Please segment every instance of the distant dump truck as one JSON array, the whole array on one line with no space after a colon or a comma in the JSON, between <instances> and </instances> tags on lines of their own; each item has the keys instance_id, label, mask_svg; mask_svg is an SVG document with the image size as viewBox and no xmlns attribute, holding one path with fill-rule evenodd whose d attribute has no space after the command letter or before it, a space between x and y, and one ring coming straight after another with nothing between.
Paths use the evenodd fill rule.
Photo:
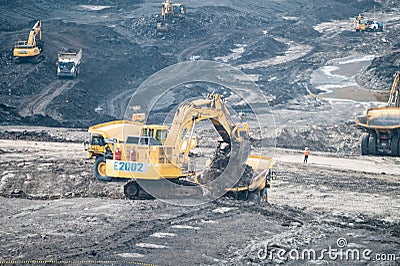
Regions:
<instances>
[{"instance_id":1,"label":"distant dump truck","mask_svg":"<svg viewBox=\"0 0 400 266\"><path fill-rule=\"evenodd\" d=\"M400 156L400 88L399 84L400 78L400 72L396 72L390 94L388 104L387 106L378 108L371 108L363 115L356 117L356 124L366 132L362 135L361 144L361 149L362 155L385 155Z\"/></svg>"},{"instance_id":2,"label":"distant dump truck","mask_svg":"<svg viewBox=\"0 0 400 266\"><path fill-rule=\"evenodd\" d=\"M80 70L80 66L82 58L82 49L73 49L69 48L71 49L63 49L58 53L57 68L57 76L60 77L70 77L74 78L79 74Z\"/></svg>"},{"instance_id":3,"label":"distant dump truck","mask_svg":"<svg viewBox=\"0 0 400 266\"><path fill-rule=\"evenodd\" d=\"M380 21L370 20L366 22L366 31L383 31L383 22Z\"/></svg>"}]
</instances>

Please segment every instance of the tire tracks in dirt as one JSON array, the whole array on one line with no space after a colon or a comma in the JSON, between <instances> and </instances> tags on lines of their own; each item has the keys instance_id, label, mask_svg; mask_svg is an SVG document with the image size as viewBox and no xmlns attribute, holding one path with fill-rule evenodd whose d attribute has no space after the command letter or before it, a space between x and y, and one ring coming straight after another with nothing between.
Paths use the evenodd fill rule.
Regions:
<instances>
[{"instance_id":1,"label":"tire tracks in dirt","mask_svg":"<svg viewBox=\"0 0 400 266\"><path fill-rule=\"evenodd\" d=\"M66 81L62 80L57 80L50 83L40 94L35 97L31 98L29 101L24 104L24 106L20 112L20 115L24 116L41 115L45 115L48 104L52 101L58 96L65 91L72 89L76 83L75 79Z\"/></svg>"},{"instance_id":2,"label":"tire tracks in dirt","mask_svg":"<svg viewBox=\"0 0 400 266\"><path fill-rule=\"evenodd\" d=\"M123 226L116 227L114 232L104 236L104 238L98 241L104 246L109 248L99 250L99 247L94 242L84 247L81 246L74 248L69 247L68 252L64 254L64 257L68 259L77 259L82 257L82 255L89 254L93 250L97 250L99 257L109 258L110 254L109 250L117 250L121 252L125 249L130 249L142 240L147 238L154 233L155 233L177 224L187 223L199 219L195 216L199 216L210 213L213 208L215 208L215 204L209 204L191 211L181 213L174 217L163 219L162 218L150 220L134 220Z\"/></svg>"},{"instance_id":3,"label":"tire tracks in dirt","mask_svg":"<svg viewBox=\"0 0 400 266\"><path fill-rule=\"evenodd\" d=\"M137 252L142 249L136 245L147 240L152 234L167 230L175 225L189 225L193 223L198 227L199 225L198 221L214 219L220 220L226 218L233 218L243 212L253 213L257 213L270 219L275 218L282 224L289 224L292 222L303 224L314 219L311 215L307 214L293 208L287 207L282 208L275 206L260 206L253 204L240 201L225 199L221 199L203 206L194 210L181 213L174 217L164 219L160 219L132 221L125 225L115 228L115 231L110 234L104 236L104 238L98 241L104 247L108 247L108 249L99 249L98 245L91 243L84 247L69 248L68 253L63 255L65 259L78 259L87 254L89 254L96 249L96 256L100 259L119 255L117 254L110 254L109 250L115 250L119 253L136 251ZM222 213L212 212L217 208L224 207L233 208L237 210Z\"/></svg>"},{"instance_id":4,"label":"tire tracks in dirt","mask_svg":"<svg viewBox=\"0 0 400 266\"><path fill-rule=\"evenodd\" d=\"M221 34L217 36L215 36L205 41L198 43L183 50L177 55L177 59L179 63L180 62L186 61L191 57L189 56L193 56L200 51L205 49L210 46L221 41L226 38L228 38L233 34L232 33L225 35Z\"/></svg>"},{"instance_id":5,"label":"tire tracks in dirt","mask_svg":"<svg viewBox=\"0 0 400 266\"><path fill-rule=\"evenodd\" d=\"M129 104L131 98L134 94L135 90L128 90L120 92L116 95L110 100L106 102L105 103L105 110L109 110L108 111L107 113L114 117L123 119L124 116Z\"/></svg>"}]
</instances>

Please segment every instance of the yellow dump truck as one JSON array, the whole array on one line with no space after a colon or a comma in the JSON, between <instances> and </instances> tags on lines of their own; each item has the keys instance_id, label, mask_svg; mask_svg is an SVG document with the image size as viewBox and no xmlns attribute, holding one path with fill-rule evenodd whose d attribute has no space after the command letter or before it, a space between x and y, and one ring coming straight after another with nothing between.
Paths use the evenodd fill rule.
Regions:
<instances>
[{"instance_id":1,"label":"yellow dump truck","mask_svg":"<svg viewBox=\"0 0 400 266\"><path fill-rule=\"evenodd\" d=\"M225 143L237 143L241 148L248 139L249 127L247 123L233 123L229 112L220 95L216 94L210 94L204 99L198 99L181 105L175 115L171 126L161 125L149 125L144 123L145 118L144 114L134 114L131 120L120 120L101 124L90 127L88 131L91 135L91 140L85 145L90 158L95 158L94 173L97 178L102 181L128 181L124 187L125 196L131 199L139 198L142 189L138 181L160 182L160 184L166 180L181 186L196 187L202 186L196 180L196 171L188 152L195 147L197 143L193 134L195 125L202 120L210 120ZM260 194L267 185L267 178L272 165L272 158L249 157L249 164L255 165L254 170L258 171L260 176L247 186L239 190L253 191L261 198ZM262 172L259 167L264 163L264 168ZM269 165L265 165L266 160ZM227 192L232 190L227 188Z\"/></svg>"},{"instance_id":2,"label":"yellow dump truck","mask_svg":"<svg viewBox=\"0 0 400 266\"><path fill-rule=\"evenodd\" d=\"M371 108L367 110L365 114L356 117L356 123L360 128L364 130L361 141L361 151L363 155L385 155L400 156L400 87L399 89L400 72L397 72L394 76L394 81L391 88L387 107Z\"/></svg>"},{"instance_id":3,"label":"yellow dump truck","mask_svg":"<svg viewBox=\"0 0 400 266\"><path fill-rule=\"evenodd\" d=\"M272 157L254 154L250 154L246 161L246 165L250 166L256 174L245 184L236 185L230 188L225 188L225 195L233 198L239 200L247 200L257 202L267 202L267 190L270 186L270 182L275 176L273 169L275 162ZM195 177L194 181L201 186L211 191L214 189L214 188L206 184L204 184L199 176L201 176L201 172Z\"/></svg>"}]
</instances>

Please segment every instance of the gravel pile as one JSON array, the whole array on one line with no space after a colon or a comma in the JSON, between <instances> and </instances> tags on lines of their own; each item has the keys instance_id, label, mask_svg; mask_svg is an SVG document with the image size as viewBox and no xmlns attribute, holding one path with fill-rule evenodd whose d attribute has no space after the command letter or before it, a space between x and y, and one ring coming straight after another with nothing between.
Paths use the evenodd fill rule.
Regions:
<instances>
[{"instance_id":1,"label":"gravel pile","mask_svg":"<svg viewBox=\"0 0 400 266\"><path fill-rule=\"evenodd\" d=\"M231 145L227 143L223 142L217 147L214 158L211 163L208 169L204 171L199 180L200 184L205 184L209 183L213 181L220 176L222 172L226 169L230 160L232 152L231 151ZM249 166L245 164L234 164L234 170L231 172L243 172L239 180L235 186L248 186L252 179L255 174L254 170Z\"/></svg>"}]
</instances>

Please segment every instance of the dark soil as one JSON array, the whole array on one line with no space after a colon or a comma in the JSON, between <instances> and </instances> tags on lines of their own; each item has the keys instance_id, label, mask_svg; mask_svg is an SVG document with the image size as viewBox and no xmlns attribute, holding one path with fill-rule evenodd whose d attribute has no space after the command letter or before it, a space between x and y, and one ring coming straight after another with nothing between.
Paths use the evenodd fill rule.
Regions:
<instances>
[{"instance_id":1,"label":"dark soil","mask_svg":"<svg viewBox=\"0 0 400 266\"><path fill-rule=\"evenodd\" d=\"M311 46L313 51L303 58L272 67L244 70L247 74L260 74L258 84L271 99L270 104L280 104L307 93L305 88L311 71L339 53L344 54L358 48L354 40L361 37L351 34L328 40L312 28L319 23L336 19L346 19L365 10L370 10L375 4L379 12L386 5L390 6L390 1L383 1L379 4L371 0L354 3L338 0L333 0L322 5L319 1L296 0L270 4L266 6L259 3L221 4L217 6L187 6L188 11L184 19L169 20L170 28L167 32L156 32L155 25L160 20L158 2L130 1L71 1L67 4L63 1L34 1L30 3L29 13L25 12L26 1L3 1L0 5L0 31L1 37L0 70L0 124L13 124L80 127L86 127L100 122L122 117L129 98L137 87L150 75L165 67L178 62L188 60L193 56L209 60L230 54L237 44L246 45L244 53L236 60L228 62L234 66L283 55L288 48L286 40ZM13 44L18 38L25 39L36 19L43 19L44 60L38 64L15 64L11 56ZM58 82L55 73L55 64L57 53L62 47L83 48L83 59L81 75L66 87L67 81ZM381 67L372 73L371 79L390 76L391 66L397 62L383 58L373 63ZM85 5L104 5L110 7L97 11L90 11ZM44 91L55 93L54 97L39 94ZM37 111L37 105L45 101L43 110ZM396 36L395 31L388 31L388 39ZM379 37L372 36L370 41L375 42ZM386 68L385 72L381 73L380 68Z\"/></svg>"}]
</instances>

